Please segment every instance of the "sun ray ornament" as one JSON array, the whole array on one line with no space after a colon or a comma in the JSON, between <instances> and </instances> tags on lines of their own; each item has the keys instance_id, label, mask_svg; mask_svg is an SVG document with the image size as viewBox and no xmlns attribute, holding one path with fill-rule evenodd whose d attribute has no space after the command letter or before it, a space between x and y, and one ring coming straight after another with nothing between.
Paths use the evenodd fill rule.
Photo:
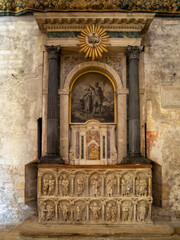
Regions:
<instances>
[{"instance_id":1,"label":"sun ray ornament","mask_svg":"<svg viewBox=\"0 0 180 240\"><path fill-rule=\"evenodd\" d=\"M82 52L85 54L85 58L92 58L93 61L96 58L102 58L103 51L104 52L108 52L107 48L108 44L108 41L109 37L105 29L104 29L100 26L93 25L91 26L87 26L86 29L82 30L81 33L78 37L80 42L80 52Z\"/></svg>"}]
</instances>

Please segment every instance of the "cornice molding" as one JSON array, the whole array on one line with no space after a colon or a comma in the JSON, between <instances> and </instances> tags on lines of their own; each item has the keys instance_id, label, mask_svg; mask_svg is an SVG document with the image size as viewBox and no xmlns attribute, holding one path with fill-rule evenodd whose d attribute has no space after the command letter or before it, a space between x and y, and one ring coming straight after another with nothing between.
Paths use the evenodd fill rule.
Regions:
<instances>
[{"instance_id":1,"label":"cornice molding","mask_svg":"<svg viewBox=\"0 0 180 240\"><path fill-rule=\"evenodd\" d=\"M99 13L94 13L35 13L34 15L40 30L44 33L50 32L61 31L80 31L86 27L92 25L92 24L99 25L105 29L109 31L132 31L136 32L145 33L148 29L155 15L154 13Z\"/></svg>"}]
</instances>

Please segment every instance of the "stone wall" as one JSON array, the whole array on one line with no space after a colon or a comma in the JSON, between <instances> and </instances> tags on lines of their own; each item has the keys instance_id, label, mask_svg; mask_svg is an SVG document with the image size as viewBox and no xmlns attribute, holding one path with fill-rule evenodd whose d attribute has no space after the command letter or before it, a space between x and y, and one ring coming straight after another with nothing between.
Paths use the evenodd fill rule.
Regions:
<instances>
[{"instance_id":1,"label":"stone wall","mask_svg":"<svg viewBox=\"0 0 180 240\"><path fill-rule=\"evenodd\" d=\"M180 63L180 49L179 45L180 37L180 19L162 18L155 18L152 23L145 37L144 68L146 109L148 157L158 164L161 169L162 181L161 180L160 173L155 174L157 178L157 183L154 189L157 192L161 187L162 191L162 208L155 211L155 215L159 214L159 218L162 219L162 215L166 219L180 219L180 184L180 155L179 151L180 141Z\"/></svg>"},{"instance_id":2,"label":"stone wall","mask_svg":"<svg viewBox=\"0 0 180 240\"><path fill-rule=\"evenodd\" d=\"M25 205L25 165L37 158L37 119L41 117L42 73L43 51L43 36L40 32L33 16L24 16L20 17L1 17L0 20L0 133L0 184L0 224L12 224L21 221L32 213L32 209Z\"/></svg>"}]
</instances>

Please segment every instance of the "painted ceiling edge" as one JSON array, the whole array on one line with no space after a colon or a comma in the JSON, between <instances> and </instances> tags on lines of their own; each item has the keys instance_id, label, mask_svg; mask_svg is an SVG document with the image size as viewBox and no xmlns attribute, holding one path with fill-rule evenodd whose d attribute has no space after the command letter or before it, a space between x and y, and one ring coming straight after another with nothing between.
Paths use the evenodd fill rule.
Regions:
<instances>
[{"instance_id":1,"label":"painted ceiling edge","mask_svg":"<svg viewBox=\"0 0 180 240\"><path fill-rule=\"evenodd\" d=\"M85 0L45 0L47 1L41 0L19 0L15 1L7 0L1 0L0 5L0 16L15 16L22 15L27 13L40 12L99 12L141 12L163 14L172 14L176 16L180 14L180 0L173 0L169 1L159 0L153 1L155 0L107 0L109 1L101 0L93 0L89 1Z\"/></svg>"}]
</instances>

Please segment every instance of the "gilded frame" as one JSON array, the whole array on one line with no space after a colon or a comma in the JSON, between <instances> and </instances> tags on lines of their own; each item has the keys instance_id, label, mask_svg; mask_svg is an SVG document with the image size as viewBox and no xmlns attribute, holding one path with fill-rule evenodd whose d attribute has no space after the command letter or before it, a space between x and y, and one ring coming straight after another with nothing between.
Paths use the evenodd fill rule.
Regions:
<instances>
[{"instance_id":1,"label":"gilded frame","mask_svg":"<svg viewBox=\"0 0 180 240\"><path fill-rule=\"evenodd\" d=\"M88 123L89 122L95 121L96 122L102 125L109 125L116 124L117 117L116 114L117 116L116 101L116 87L113 81L108 75L103 72L96 70L87 70L89 71L85 71L81 73L76 77L74 79L71 83L70 86L69 103L69 124L76 125L84 125ZM71 118L71 100L72 90L75 83L79 78L80 77L85 74L87 74L88 73L98 73L103 75L111 82L114 92L114 122L107 123L109 122L104 123L97 121L99 120L93 119L87 120L87 121L83 123L79 122L81 123L72 123Z\"/></svg>"}]
</instances>

